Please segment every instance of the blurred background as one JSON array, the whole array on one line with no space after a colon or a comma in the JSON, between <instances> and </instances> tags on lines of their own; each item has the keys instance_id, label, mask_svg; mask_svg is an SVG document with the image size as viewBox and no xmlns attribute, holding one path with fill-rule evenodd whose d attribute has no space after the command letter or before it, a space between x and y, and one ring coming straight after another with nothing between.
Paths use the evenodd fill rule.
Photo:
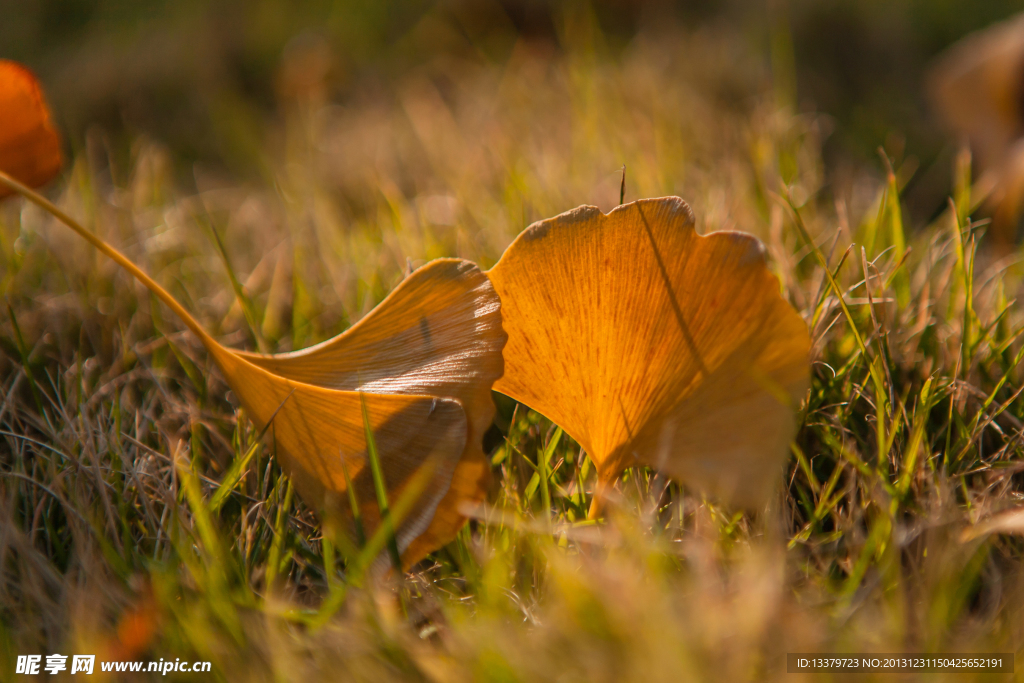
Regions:
<instances>
[{"instance_id":1,"label":"blurred background","mask_svg":"<svg viewBox=\"0 0 1024 683\"><path fill-rule=\"evenodd\" d=\"M609 0L550 2L539 0L363 0L287 2L283 0L147 0L1 0L0 56L26 63L41 76L71 148L85 149L92 134L118 161L113 168L129 166L132 146L141 136L168 146L177 173L191 179L194 161L237 178L254 179L267 171L267 150L281 152L287 102L310 97L320 106L350 107L382 106L401 97L396 86L412 74L428 74L446 98L445 81L483 67L505 67L524 44L543 55L575 50L582 20L601 38L591 47L611 62L625 60L644 40L689 41L711 37L726 47L705 57L744 65L746 70L730 69L732 82L720 82L717 94L741 110L758 86L771 85L785 105L827 115L823 154L827 183L845 178L848 165L865 165L882 173L877 149L881 143L895 160L909 154L917 168L903 193L913 223L933 218L948 194L955 147L925 102L923 81L932 58L958 39L1022 9L1020 0L769 0L754 2L735 0ZM721 64L695 65L712 77L724 70Z\"/></svg>"}]
</instances>

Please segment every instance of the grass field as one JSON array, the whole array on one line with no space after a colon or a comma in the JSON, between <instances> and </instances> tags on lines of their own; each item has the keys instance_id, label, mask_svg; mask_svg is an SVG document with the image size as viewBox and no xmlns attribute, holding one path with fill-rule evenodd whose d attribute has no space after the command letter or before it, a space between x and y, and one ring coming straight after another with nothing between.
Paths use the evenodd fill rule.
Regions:
<instances>
[{"instance_id":1,"label":"grass field","mask_svg":"<svg viewBox=\"0 0 1024 683\"><path fill-rule=\"evenodd\" d=\"M752 514L725 508L644 469L626 473L601 524L585 521L595 474L584 452L545 418L497 395L499 436L490 440L495 482L488 511L402 579L372 580L322 541L317 520L297 497L196 340L136 282L45 213L16 199L0 204L0 273L6 308L0 330L0 679L23 653L91 653L107 659L212 661L212 674L170 674L166 680L588 680L783 680L788 652L1018 652L1024 645L1022 541L986 521L1024 499L1022 270L1018 253L995 254L971 201L970 158L961 154L955 167L951 207L924 226L905 221L900 192L915 171L912 155L889 143L874 165L854 164L827 180L821 149L832 121L796 105L779 62L772 70L732 34L707 28L680 36L641 38L615 57L582 12L560 51L521 41L502 65L437 59L343 105L326 105L315 82L296 81L275 125L238 138L259 163L245 182L198 164L187 184L176 171L175 150L139 137L125 165L98 134L89 137L48 193L60 206L141 264L227 345L274 350L298 349L343 331L380 301L411 267L441 256L463 256L488 268L526 225L583 204L615 207L624 163L626 200L677 194L692 204L700 232L737 228L761 237L785 295L813 331L812 378L782 489L767 508ZM959 674L920 674L926 680L1006 680L1008 676ZM217 487L244 462L239 486L224 499ZM292 54L300 68L317 55L315 43ZM857 680L895 680L894 674L859 674Z\"/></svg>"}]
</instances>

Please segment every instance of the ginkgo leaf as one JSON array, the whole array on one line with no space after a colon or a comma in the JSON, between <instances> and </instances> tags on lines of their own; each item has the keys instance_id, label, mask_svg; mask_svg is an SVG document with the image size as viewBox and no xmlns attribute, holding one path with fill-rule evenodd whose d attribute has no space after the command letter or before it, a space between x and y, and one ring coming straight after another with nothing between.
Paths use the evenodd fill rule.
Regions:
<instances>
[{"instance_id":1,"label":"ginkgo leaf","mask_svg":"<svg viewBox=\"0 0 1024 683\"><path fill-rule=\"evenodd\" d=\"M60 170L62 163L60 140L51 122L50 115L37 80L30 70L19 64L9 60L0 60L0 170L31 187L39 187L51 180ZM10 195L13 191L0 185L0 198Z\"/></svg>"},{"instance_id":2,"label":"ginkgo leaf","mask_svg":"<svg viewBox=\"0 0 1024 683\"><path fill-rule=\"evenodd\" d=\"M582 445L597 467L601 490L630 465L645 464L743 505L762 504L776 482L795 429L794 409L809 386L809 334L803 319L781 296L778 281L768 270L762 245L752 236L731 231L698 236L691 211L683 200L672 197L639 201L618 207L607 215L588 205L531 226L516 239L489 274L501 299L504 330L508 333L504 374L494 388L549 417Z\"/></svg>"},{"instance_id":3,"label":"ginkgo leaf","mask_svg":"<svg viewBox=\"0 0 1024 683\"><path fill-rule=\"evenodd\" d=\"M1024 209L1024 13L965 37L949 49L939 58L929 74L928 89L931 100L948 127L959 136L967 138L982 174L974 189L977 200L984 199L993 212L993 224L990 232L998 243L1009 246L1015 242L1019 219Z\"/></svg>"},{"instance_id":4,"label":"ginkgo leaf","mask_svg":"<svg viewBox=\"0 0 1024 683\"><path fill-rule=\"evenodd\" d=\"M428 468L429 478L407 513L396 525L395 536L405 566L451 540L465 521L458 508L464 502L479 502L485 494L490 470L481 450L482 433L495 412L489 393L494 379L502 373L502 350L506 337L501 327L499 300L489 280L473 263L452 259L433 262L408 276L385 301L347 332L316 347L295 353L267 356L228 349L217 342L169 293L117 250L92 234L44 198L0 173L0 179L50 212L131 273L181 318L206 348L249 417L261 428L270 425L280 462L307 503L331 517L349 518L348 481L353 483L366 532L371 535L380 521L362 411L364 400L389 499L400 499L421 468Z\"/></svg>"},{"instance_id":5,"label":"ginkgo leaf","mask_svg":"<svg viewBox=\"0 0 1024 683\"><path fill-rule=\"evenodd\" d=\"M482 502L490 479L490 468L481 448L483 435L493 420L495 409L490 393L492 384L503 372L502 350L507 336L502 332L499 300L488 278L473 263L458 259L438 259L414 271L375 309L346 332L318 345L292 353L267 356L239 351L242 358L278 376L305 383L338 390L437 396L456 399L465 411L468 424L465 449L455 471L448 493L437 509L429 529L416 540L405 556L416 559L452 540L466 520L458 510L461 504Z\"/></svg>"},{"instance_id":6,"label":"ginkgo leaf","mask_svg":"<svg viewBox=\"0 0 1024 683\"><path fill-rule=\"evenodd\" d=\"M929 76L928 91L947 124L970 137L974 150L984 165L990 166L998 162L1011 142L1022 136L1024 128L1024 13L969 35L950 48L938 59Z\"/></svg>"},{"instance_id":7,"label":"ginkgo leaf","mask_svg":"<svg viewBox=\"0 0 1024 683\"><path fill-rule=\"evenodd\" d=\"M239 351L238 356L277 375L313 385L349 391L444 396L458 399L466 408L473 431L480 437L493 420L494 410L489 387L503 372L501 352L506 337L501 330L500 304L489 278L473 263L459 259L437 259L414 271L369 314L341 335L297 352L269 355Z\"/></svg>"}]
</instances>

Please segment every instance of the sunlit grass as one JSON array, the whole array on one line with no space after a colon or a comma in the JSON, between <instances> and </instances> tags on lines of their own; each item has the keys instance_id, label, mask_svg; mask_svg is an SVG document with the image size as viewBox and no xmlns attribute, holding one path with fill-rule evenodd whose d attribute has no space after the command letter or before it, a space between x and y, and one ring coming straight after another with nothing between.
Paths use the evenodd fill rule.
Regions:
<instances>
[{"instance_id":1,"label":"sunlit grass","mask_svg":"<svg viewBox=\"0 0 1024 683\"><path fill-rule=\"evenodd\" d=\"M971 221L969 164L959 164L953 208L929 226L904 225L898 197L910 166L889 158L845 187L825 184L821 120L780 107L768 73L726 35L695 34L669 41L642 40L614 59L582 18L564 57L521 42L506 64L432 63L381 92L333 108L288 101L261 145L268 176L263 186L242 186L197 167L193 183L171 181L172 151L140 139L125 178L100 154L81 152L54 195L62 207L123 250L169 289L227 345L288 351L327 338L360 318L415 265L440 256L461 256L489 266L526 224L588 202L607 210L619 202L620 167L626 163L626 199L677 193L693 205L700 231L741 228L763 239L785 294L808 321L814 342L813 377L784 488L765 511L727 510L646 470L627 471L600 525L585 522L595 471L579 446L543 417L500 397L491 455L496 482L489 506L450 544L402 578L371 579L364 550L324 543L316 518L299 501L263 439L237 410L201 346L139 286L46 215L17 201L0 204L0 251L7 312L0 327L0 520L0 669L12 672L18 653L89 653L122 659L205 659L222 680L415 679L741 680L784 677L786 651L1014 651L1020 648L1021 543L1011 536L960 541L963 527L1020 502L1022 461L1021 274L1016 255L998 261L984 250L984 223ZM375 557L387 539L367 539Z\"/></svg>"}]
</instances>

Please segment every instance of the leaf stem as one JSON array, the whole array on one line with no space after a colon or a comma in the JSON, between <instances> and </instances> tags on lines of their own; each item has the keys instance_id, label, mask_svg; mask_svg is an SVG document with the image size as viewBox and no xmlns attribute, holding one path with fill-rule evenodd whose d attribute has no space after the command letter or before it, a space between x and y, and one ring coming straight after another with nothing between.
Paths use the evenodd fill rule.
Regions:
<instances>
[{"instance_id":1,"label":"leaf stem","mask_svg":"<svg viewBox=\"0 0 1024 683\"><path fill-rule=\"evenodd\" d=\"M171 294L118 250L90 231L44 197L0 170L0 184L7 187L48 212L130 273L179 316L188 328L206 345L220 346Z\"/></svg>"}]
</instances>

